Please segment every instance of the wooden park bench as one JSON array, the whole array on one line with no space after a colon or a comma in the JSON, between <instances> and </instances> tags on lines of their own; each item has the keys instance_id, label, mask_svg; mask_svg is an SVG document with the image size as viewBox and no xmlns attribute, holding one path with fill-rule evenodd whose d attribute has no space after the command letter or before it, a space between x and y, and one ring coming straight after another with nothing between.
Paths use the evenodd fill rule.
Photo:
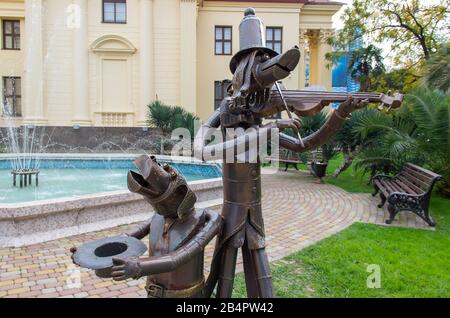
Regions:
<instances>
[{"instance_id":1,"label":"wooden park bench","mask_svg":"<svg viewBox=\"0 0 450 318\"><path fill-rule=\"evenodd\" d=\"M290 165L294 166L296 170L299 170L297 164L301 164L302 162L299 157L299 154L288 150L286 149L280 149L278 158L274 157L269 157L268 159L269 163L274 162L279 162L280 165L283 164L285 165L285 170L283 171L287 171Z\"/></svg>"},{"instance_id":2,"label":"wooden park bench","mask_svg":"<svg viewBox=\"0 0 450 318\"><path fill-rule=\"evenodd\" d=\"M383 175L383 174L376 175L370 180L376 191L371 195L376 196L380 191L381 203L378 207L383 207L387 200L388 203L388 210L391 217L385 222L390 225L397 214L401 211L409 211L415 214L421 218L431 226L435 226L435 223L429 214L428 208L433 186L436 182L442 178L440 175L408 162L403 168L398 175L394 176Z\"/></svg>"}]
</instances>

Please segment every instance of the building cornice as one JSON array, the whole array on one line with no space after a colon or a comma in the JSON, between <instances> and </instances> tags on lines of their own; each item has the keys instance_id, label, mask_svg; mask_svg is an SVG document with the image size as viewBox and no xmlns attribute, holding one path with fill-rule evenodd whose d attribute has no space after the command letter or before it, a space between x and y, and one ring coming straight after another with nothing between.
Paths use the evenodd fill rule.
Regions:
<instances>
[{"instance_id":1,"label":"building cornice","mask_svg":"<svg viewBox=\"0 0 450 318\"><path fill-rule=\"evenodd\" d=\"M204 11L217 11L238 12L242 12L244 7L252 7L256 8L261 12L272 12L295 13L299 13L304 4L296 3L279 3L274 1L270 2L265 2L243 1L238 2L224 1L203 1L203 5L199 4L199 10Z\"/></svg>"},{"instance_id":2,"label":"building cornice","mask_svg":"<svg viewBox=\"0 0 450 318\"><path fill-rule=\"evenodd\" d=\"M0 15L4 17L12 17L21 18L25 17L25 8L24 1L22 0L11 0L4 2L5 1L0 1Z\"/></svg>"}]
</instances>

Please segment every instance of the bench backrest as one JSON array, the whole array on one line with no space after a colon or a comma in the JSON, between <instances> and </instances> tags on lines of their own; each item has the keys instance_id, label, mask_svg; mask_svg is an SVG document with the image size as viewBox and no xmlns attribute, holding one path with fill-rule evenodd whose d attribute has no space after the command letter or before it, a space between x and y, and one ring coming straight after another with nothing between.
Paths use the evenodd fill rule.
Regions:
<instances>
[{"instance_id":1,"label":"bench backrest","mask_svg":"<svg viewBox=\"0 0 450 318\"><path fill-rule=\"evenodd\" d=\"M323 160L323 153L321 148L314 150L306 153L306 157L308 162L322 162Z\"/></svg>"},{"instance_id":2,"label":"bench backrest","mask_svg":"<svg viewBox=\"0 0 450 318\"><path fill-rule=\"evenodd\" d=\"M295 152L282 148L281 148L279 152L280 159L289 160L299 160L299 154Z\"/></svg>"},{"instance_id":3,"label":"bench backrest","mask_svg":"<svg viewBox=\"0 0 450 318\"><path fill-rule=\"evenodd\" d=\"M441 176L433 172L413 164L407 163L400 172L397 177L399 181L403 183L417 194L424 193L431 191L434 183L441 178Z\"/></svg>"}]
</instances>

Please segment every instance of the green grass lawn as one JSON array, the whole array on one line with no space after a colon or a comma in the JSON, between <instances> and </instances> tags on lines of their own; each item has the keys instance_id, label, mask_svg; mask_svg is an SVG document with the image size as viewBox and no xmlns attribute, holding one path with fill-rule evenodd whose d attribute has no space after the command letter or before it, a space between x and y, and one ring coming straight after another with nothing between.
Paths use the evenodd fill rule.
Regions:
<instances>
[{"instance_id":1,"label":"green grass lawn","mask_svg":"<svg viewBox=\"0 0 450 318\"><path fill-rule=\"evenodd\" d=\"M325 177L325 182L331 184L335 185L344 189L349 192L362 192L369 193L373 191L373 187L369 185L369 174L364 174L360 171L356 171L351 167L345 171L337 178L333 178L332 175L333 173L339 165L343 158L340 153L335 159L329 161L329 164L327 168L327 177Z\"/></svg>"},{"instance_id":2,"label":"green grass lawn","mask_svg":"<svg viewBox=\"0 0 450 318\"><path fill-rule=\"evenodd\" d=\"M284 259L272 264L275 292L278 297L450 297L450 200L434 195L431 201L431 213L437 223L436 231L389 227L358 223L335 235ZM373 189L367 185L368 177L354 172L351 168L337 179L326 178L326 182L331 183L352 192L369 192ZM367 287L368 274L367 269L370 264L379 265L381 272L381 289L372 289ZM246 297L243 275L239 274L235 284L235 297ZM332 172L342 158L338 158L329 163Z\"/></svg>"}]
</instances>

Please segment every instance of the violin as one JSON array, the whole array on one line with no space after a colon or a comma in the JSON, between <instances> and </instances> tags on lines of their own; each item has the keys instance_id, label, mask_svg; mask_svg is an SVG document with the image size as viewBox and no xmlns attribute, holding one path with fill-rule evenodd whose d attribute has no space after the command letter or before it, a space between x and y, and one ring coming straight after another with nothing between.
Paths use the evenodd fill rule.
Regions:
<instances>
[{"instance_id":1,"label":"violin","mask_svg":"<svg viewBox=\"0 0 450 318\"><path fill-rule=\"evenodd\" d=\"M338 92L315 91L309 90L282 90L283 96L290 110L300 116L311 116L330 104L336 102L344 102L350 98L356 101L362 101L366 100L370 103L380 103L379 109L388 108L387 110L399 108L403 102L404 94L397 93L392 96L383 93L369 92L342 93ZM279 109L283 108L284 101L279 92L273 89L268 103Z\"/></svg>"}]
</instances>

